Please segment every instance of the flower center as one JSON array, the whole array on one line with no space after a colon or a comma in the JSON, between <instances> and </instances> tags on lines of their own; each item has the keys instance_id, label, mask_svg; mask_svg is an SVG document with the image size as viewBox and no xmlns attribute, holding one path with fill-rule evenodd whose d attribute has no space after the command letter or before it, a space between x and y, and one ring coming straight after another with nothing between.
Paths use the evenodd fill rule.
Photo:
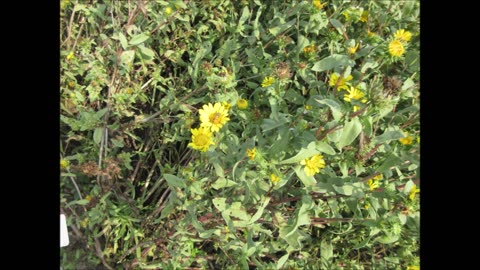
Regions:
<instances>
[{"instance_id":1,"label":"flower center","mask_svg":"<svg viewBox=\"0 0 480 270\"><path fill-rule=\"evenodd\" d=\"M222 118L222 114L218 113L220 112L216 112L212 114L210 114L209 118L210 122L217 125L221 123Z\"/></svg>"},{"instance_id":2,"label":"flower center","mask_svg":"<svg viewBox=\"0 0 480 270\"><path fill-rule=\"evenodd\" d=\"M207 145L207 144L209 140L208 136L204 135L205 134L200 134L196 136L194 140L194 143L199 146L203 146Z\"/></svg>"},{"instance_id":3,"label":"flower center","mask_svg":"<svg viewBox=\"0 0 480 270\"><path fill-rule=\"evenodd\" d=\"M306 162L306 166L311 169L313 169L317 166L316 165L314 160L307 160Z\"/></svg>"}]
</instances>

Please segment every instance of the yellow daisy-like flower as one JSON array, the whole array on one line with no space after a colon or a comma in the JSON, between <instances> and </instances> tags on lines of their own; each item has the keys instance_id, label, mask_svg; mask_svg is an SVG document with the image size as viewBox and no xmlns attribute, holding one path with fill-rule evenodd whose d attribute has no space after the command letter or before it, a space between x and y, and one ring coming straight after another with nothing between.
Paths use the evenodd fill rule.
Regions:
<instances>
[{"instance_id":1,"label":"yellow daisy-like flower","mask_svg":"<svg viewBox=\"0 0 480 270\"><path fill-rule=\"evenodd\" d=\"M228 102L224 101L223 100L222 105L227 111L230 110L231 106Z\"/></svg>"},{"instance_id":2,"label":"yellow daisy-like flower","mask_svg":"<svg viewBox=\"0 0 480 270\"><path fill-rule=\"evenodd\" d=\"M409 42L412 36L411 32L407 31L403 29L399 29L401 30L397 30L394 34L394 38L401 41L408 42Z\"/></svg>"},{"instance_id":3,"label":"yellow daisy-like flower","mask_svg":"<svg viewBox=\"0 0 480 270\"><path fill-rule=\"evenodd\" d=\"M272 77L265 77L261 84L261 86L265 88L266 87L268 87L272 85L275 81L276 80Z\"/></svg>"},{"instance_id":4,"label":"yellow daisy-like flower","mask_svg":"<svg viewBox=\"0 0 480 270\"><path fill-rule=\"evenodd\" d=\"M420 267L418 266L408 266L406 270L420 270Z\"/></svg>"},{"instance_id":5,"label":"yellow daisy-like flower","mask_svg":"<svg viewBox=\"0 0 480 270\"><path fill-rule=\"evenodd\" d=\"M395 57L400 57L405 51L403 44L398 40L394 40L390 42L388 47L389 51L390 54Z\"/></svg>"},{"instance_id":6,"label":"yellow daisy-like flower","mask_svg":"<svg viewBox=\"0 0 480 270\"><path fill-rule=\"evenodd\" d=\"M86 194L85 199L90 202L92 199L93 198L89 195L87 195Z\"/></svg>"},{"instance_id":7,"label":"yellow daisy-like flower","mask_svg":"<svg viewBox=\"0 0 480 270\"><path fill-rule=\"evenodd\" d=\"M170 15L172 12L172 8L170 7L166 7L165 9L165 13L168 15Z\"/></svg>"},{"instance_id":8,"label":"yellow daisy-like flower","mask_svg":"<svg viewBox=\"0 0 480 270\"><path fill-rule=\"evenodd\" d=\"M256 155L256 149L255 147L253 148L247 148L246 152L247 156L251 159L249 160L254 160L254 159Z\"/></svg>"},{"instance_id":9,"label":"yellow daisy-like flower","mask_svg":"<svg viewBox=\"0 0 480 270\"><path fill-rule=\"evenodd\" d=\"M211 132L209 128L201 127L200 127L196 129L191 129L192 137L192 142L189 143L188 146L194 149L198 150L202 152L206 152L208 150L209 146L214 144L212 137L213 133Z\"/></svg>"},{"instance_id":10,"label":"yellow daisy-like flower","mask_svg":"<svg viewBox=\"0 0 480 270\"><path fill-rule=\"evenodd\" d=\"M366 203L364 206L365 209L368 210L370 206L370 204Z\"/></svg>"},{"instance_id":11,"label":"yellow daisy-like flower","mask_svg":"<svg viewBox=\"0 0 480 270\"><path fill-rule=\"evenodd\" d=\"M240 99L237 101L237 105L239 109L243 109L242 110L247 108L248 106L248 101L244 99Z\"/></svg>"},{"instance_id":12,"label":"yellow daisy-like flower","mask_svg":"<svg viewBox=\"0 0 480 270\"><path fill-rule=\"evenodd\" d=\"M400 138L399 141L401 143L404 145L408 145L412 144L413 140L413 137L409 136L408 137L408 132L405 132L405 136L404 138Z\"/></svg>"},{"instance_id":13,"label":"yellow daisy-like flower","mask_svg":"<svg viewBox=\"0 0 480 270\"><path fill-rule=\"evenodd\" d=\"M367 181L367 185L369 186L370 190L373 190L379 187L379 181L384 177L381 175L382 174L378 175L372 178Z\"/></svg>"},{"instance_id":14,"label":"yellow daisy-like flower","mask_svg":"<svg viewBox=\"0 0 480 270\"><path fill-rule=\"evenodd\" d=\"M349 47L348 49L348 53L351 54L355 54L357 50L358 49L360 44L358 42L357 45L353 47Z\"/></svg>"},{"instance_id":15,"label":"yellow daisy-like flower","mask_svg":"<svg viewBox=\"0 0 480 270\"><path fill-rule=\"evenodd\" d=\"M353 112L354 112L358 111L361 107L356 105L354 105L353 108Z\"/></svg>"},{"instance_id":16,"label":"yellow daisy-like flower","mask_svg":"<svg viewBox=\"0 0 480 270\"><path fill-rule=\"evenodd\" d=\"M339 84L338 82L337 90L341 90L342 89L346 90L348 89L347 82L353 79L353 75L349 75L345 78L341 78ZM330 86L334 87L337 83L338 80L340 76L340 74L336 73L336 72L332 74L329 80L329 86Z\"/></svg>"},{"instance_id":17,"label":"yellow daisy-like flower","mask_svg":"<svg viewBox=\"0 0 480 270\"><path fill-rule=\"evenodd\" d=\"M199 110L201 125L201 127L210 128L212 132L217 132L224 124L230 120L228 114L228 110L220 103L216 103L213 105L210 103L203 105L202 109Z\"/></svg>"},{"instance_id":18,"label":"yellow daisy-like flower","mask_svg":"<svg viewBox=\"0 0 480 270\"><path fill-rule=\"evenodd\" d=\"M270 176L270 180L271 180L273 184L277 184L280 179L280 178L276 176L276 175L272 173Z\"/></svg>"},{"instance_id":19,"label":"yellow daisy-like flower","mask_svg":"<svg viewBox=\"0 0 480 270\"><path fill-rule=\"evenodd\" d=\"M70 60L74 58L74 52L70 52L66 57L67 60Z\"/></svg>"},{"instance_id":20,"label":"yellow daisy-like flower","mask_svg":"<svg viewBox=\"0 0 480 270\"><path fill-rule=\"evenodd\" d=\"M373 37L377 35L374 33L374 32L368 31L367 34L368 37Z\"/></svg>"},{"instance_id":21,"label":"yellow daisy-like flower","mask_svg":"<svg viewBox=\"0 0 480 270\"><path fill-rule=\"evenodd\" d=\"M305 105L305 110L309 111L310 110L312 109L312 106L310 105Z\"/></svg>"},{"instance_id":22,"label":"yellow daisy-like flower","mask_svg":"<svg viewBox=\"0 0 480 270\"><path fill-rule=\"evenodd\" d=\"M347 89L348 94L345 94L344 96L344 100L348 102L351 102L352 99L358 100L365 96L365 93L364 93L358 89L352 86L350 86L350 89ZM361 102L364 103L366 102L366 99L362 99Z\"/></svg>"},{"instance_id":23,"label":"yellow daisy-like flower","mask_svg":"<svg viewBox=\"0 0 480 270\"><path fill-rule=\"evenodd\" d=\"M363 11L359 20L362 22L367 22L368 20L369 12L367 11Z\"/></svg>"},{"instance_id":24,"label":"yellow daisy-like flower","mask_svg":"<svg viewBox=\"0 0 480 270\"><path fill-rule=\"evenodd\" d=\"M60 167L63 169L67 168L69 165L69 161L64 159L63 158L60 162Z\"/></svg>"},{"instance_id":25,"label":"yellow daisy-like flower","mask_svg":"<svg viewBox=\"0 0 480 270\"><path fill-rule=\"evenodd\" d=\"M321 169L325 167L325 162L322 155L318 154L316 155L315 155L309 159L305 159L301 161L300 165L305 165L304 170L307 176L312 176L319 172L320 170Z\"/></svg>"},{"instance_id":26,"label":"yellow daisy-like flower","mask_svg":"<svg viewBox=\"0 0 480 270\"><path fill-rule=\"evenodd\" d=\"M320 0L313 0L312 4L318 9L322 9L326 4L327 3L322 4Z\"/></svg>"},{"instance_id":27,"label":"yellow daisy-like flower","mask_svg":"<svg viewBox=\"0 0 480 270\"><path fill-rule=\"evenodd\" d=\"M304 54L310 54L315 52L315 47L313 44L309 46L306 46L303 50Z\"/></svg>"},{"instance_id":28,"label":"yellow daisy-like flower","mask_svg":"<svg viewBox=\"0 0 480 270\"><path fill-rule=\"evenodd\" d=\"M415 194L420 192L420 189L417 189L417 186L414 184L412 188L410 189L409 194L409 199L413 201L415 197Z\"/></svg>"}]
</instances>

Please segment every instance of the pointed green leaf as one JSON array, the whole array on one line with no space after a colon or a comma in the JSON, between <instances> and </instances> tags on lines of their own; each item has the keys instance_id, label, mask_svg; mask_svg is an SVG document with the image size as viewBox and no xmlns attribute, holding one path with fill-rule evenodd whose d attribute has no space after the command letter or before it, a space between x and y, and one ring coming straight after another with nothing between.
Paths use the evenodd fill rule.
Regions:
<instances>
[{"instance_id":1,"label":"pointed green leaf","mask_svg":"<svg viewBox=\"0 0 480 270\"><path fill-rule=\"evenodd\" d=\"M331 99L322 99L314 98L314 100L318 103L323 105L327 105L331 109L333 118L337 121L340 120L343 115L341 111L341 106L335 101Z\"/></svg>"},{"instance_id":2,"label":"pointed green leaf","mask_svg":"<svg viewBox=\"0 0 480 270\"><path fill-rule=\"evenodd\" d=\"M211 187L215 189L216 190L223 188L229 187L237 185L237 183L233 181L224 178L220 178L214 182Z\"/></svg>"},{"instance_id":3,"label":"pointed green leaf","mask_svg":"<svg viewBox=\"0 0 480 270\"><path fill-rule=\"evenodd\" d=\"M335 154L335 150L328 144L324 142L317 142L316 145L316 149L321 152L331 155L333 155Z\"/></svg>"},{"instance_id":4,"label":"pointed green leaf","mask_svg":"<svg viewBox=\"0 0 480 270\"><path fill-rule=\"evenodd\" d=\"M119 40L123 49L126 50L128 46L128 42L126 38L123 34L124 33L119 32L118 36L119 38Z\"/></svg>"},{"instance_id":5,"label":"pointed green leaf","mask_svg":"<svg viewBox=\"0 0 480 270\"><path fill-rule=\"evenodd\" d=\"M262 215L265 208L268 204L270 200L270 197L266 197L263 202L259 209L257 211L254 215L249 222L249 224L251 224L258 220Z\"/></svg>"},{"instance_id":6,"label":"pointed green leaf","mask_svg":"<svg viewBox=\"0 0 480 270\"><path fill-rule=\"evenodd\" d=\"M215 207L218 210L222 212L226 209L226 202L225 204L226 198L219 197L221 198L213 198L212 201Z\"/></svg>"},{"instance_id":7,"label":"pointed green leaf","mask_svg":"<svg viewBox=\"0 0 480 270\"><path fill-rule=\"evenodd\" d=\"M168 174L164 174L164 178L165 178L167 182L170 187L185 188L186 188L186 185L184 180L174 175Z\"/></svg>"},{"instance_id":8,"label":"pointed green leaf","mask_svg":"<svg viewBox=\"0 0 480 270\"><path fill-rule=\"evenodd\" d=\"M362 126L358 118L359 117L355 117L350 121L345 123L340 139L338 143L338 148L341 149L345 146L350 145L357 137L360 133L362 129Z\"/></svg>"},{"instance_id":9,"label":"pointed green leaf","mask_svg":"<svg viewBox=\"0 0 480 270\"><path fill-rule=\"evenodd\" d=\"M129 45L138 45L144 42L149 39L149 36L144 33L143 33L133 36L129 43L131 44Z\"/></svg>"},{"instance_id":10,"label":"pointed green leaf","mask_svg":"<svg viewBox=\"0 0 480 270\"><path fill-rule=\"evenodd\" d=\"M317 62L313 65L312 70L315 71L320 72L328 70L333 69L340 66L349 66L354 67L355 63L349 56L345 55L334 54L332 55L327 57Z\"/></svg>"},{"instance_id":11,"label":"pointed green leaf","mask_svg":"<svg viewBox=\"0 0 480 270\"><path fill-rule=\"evenodd\" d=\"M316 149L316 145L315 142L311 142L307 147L308 148L302 148L297 155L287 159L280 162L278 163L281 164L287 164L296 163L300 162L300 161L311 157L314 155L319 153L320 152Z\"/></svg>"}]
</instances>

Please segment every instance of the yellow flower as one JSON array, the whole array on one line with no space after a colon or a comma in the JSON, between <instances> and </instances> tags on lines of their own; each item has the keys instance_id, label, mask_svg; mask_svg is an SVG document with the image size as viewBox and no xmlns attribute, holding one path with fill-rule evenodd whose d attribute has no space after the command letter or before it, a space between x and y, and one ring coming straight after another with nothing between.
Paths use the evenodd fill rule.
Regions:
<instances>
[{"instance_id":1,"label":"yellow flower","mask_svg":"<svg viewBox=\"0 0 480 270\"><path fill-rule=\"evenodd\" d=\"M256 149L255 147L253 148L247 148L246 155L247 153L247 156L251 159L249 160L254 160L254 159L256 155Z\"/></svg>"},{"instance_id":2,"label":"yellow flower","mask_svg":"<svg viewBox=\"0 0 480 270\"><path fill-rule=\"evenodd\" d=\"M326 4L327 3L322 4L320 0L313 0L313 3L312 4L318 9L322 9Z\"/></svg>"},{"instance_id":3,"label":"yellow flower","mask_svg":"<svg viewBox=\"0 0 480 270\"><path fill-rule=\"evenodd\" d=\"M420 137L419 135L416 139L417 143L420 143Z\"/></svg>"},{"instance_id":4,"label":"yellow flower","mask_svg":"<svg viewBox=\"0 0 480 270\"><path fill-rule=\"evenodd\" d=\"M405 132L405 136L406 137L402 138L399 139L400 143L402 143L404 145L408 145L412 144L413 138L410 136L408 136L408 132Z\"/></svg>"},{"instance_id":5,"label":"yellow flower","mask_svg":"<svg viewBox=\"0 0 480 270\"><path fill-rule=\"evenodd\" d=\"M348 53L351 54L355 54L357 50L358 49L360 44L358 42L357 45L353 47L349 47L348 49Z\"/></svg>"},{"instance_id":6,"label":"yellow flower","mask_svg":"<svg viewBox=\"0 0 480 270\"><path fill-rule=\"evenodd\" d=\"M367 185L369 186L370 190L373 190L379 187L379 181L384 177L380 174L372 178L367 181Z\"/></svg>"},{"instance_id":7,"label":"yellow flower","mask_svg":"<svg viewBox=\"0 0 480 270\"><path fill-rule=\"evenodd\" d=\"M348 21L349 21L350 17L350 15L348 11L345 11L341 14L345 16L345 20Z\"/></svg>"},{"instance_id":8,"label":"yellow flower","mask_svg":"<svg viewBox=\"0 0 480 270\"><path fill-rule=\"evenodd\" d=\"M265 77L263 81L262 82L261 86L263 87L267 87L273 84L275 80L273 77Z\"/></svg>"},{"instance_id":9,"label":"yellow flower","mask_svg":"<svg viewBox=\"0 0 480 270\"><path fill-rule=\"evenodd\" d=\"M87 218L83 219L80 223L80 225L82 228L86 228L89 222L88 216Z\"/></svg>"},{"instance_id":10,"label":"yellow flower","mask_svg":"<svg viewBox=\"0 0 480 270\"><path fill-rule=\"evenodd\" d=\"M63 169L68 167L69 165L69 161L64 159L63 158L60 162L60 167Z\"/></svg>"},{"instance_id":11,"label":"yellow flower","mask_svg":"<svg viewBox=\"0 0 480 270\"><path fill-rule=\"evenodd\" d=\"M85 199L90 202L92 199L93 198L89 195L87 195L86 194Z\"/></svg>"},{"instance_id":12,"label":"yellow flower","mask_svg":"<svg viewBox=\"0 0 480 270\"><path fill-rule=\"evenodd\" d=\"M275 184L278 183L279 179L280 181L279 177L278 177L274 174L273 173L270 175L270 179L274 185Z\"/></svg>"},{"instance_id":13,"label":"yellow flower","mask_svg":"<svg viewBox=\"0 0 480 270\"><path fill-rule=\"evenodd\" d=\"M315 47L312 43L312 45L308 46L303 49L304 54L310 54L315 52Z\"/></svg>"},{"instance_id":14,"label":"yellow flower","mask_svg":"<svg viewBox=\"0 0 480 270\"><path fill-rule=\"evenodd\" d=\"M354 105L353 108L353 112L354 112L358 111L361 107L356 105Z\"/></svg>"},{"instance_id":15,"label":"yellow flower","mask_svg":"<svg viewBox=\"0 0 480 270\"><path fill-rule=\"evenodd\" d=\"M347 82L353 79L353 77L354 76L350 75L345 78L341 78L339 84L338 82L337 90L341 90L342 89L346 90L348 89ZM341 75L336 72L332 74L329 80L329 86L335 86L340 76Z\"/></svg>"},{"instance_id":16,"label":"yellow flower","mask_svg":"<svg viewBox=\"0 0 480 270\"><path fill-rule=\"evenodd\" d=\"M74 58L74 52L70 52L66 57L67 60L70 60Z\"/></svg>"},{"instance_id":17,"label":"yellow flower","mask_svg":"<svg viewBox=\"0 0 480 270\"><path fill-rule=\"evenodd\" d=\"M237 107L238 105L239 109L243 109L242 110L247 108L248 106L248 101L244 99L239 99L237 102Z\"/></svg>"},{"instance_id":18,"label":"yellow flower","mask_svg":"<svg viewBox=\"0 0 480 270\"><path fill-rule=\"evenodd\" d=\"M75 82L73 81L69 81L68 84L69 89L70 88L74 88L75 86Z\"/></svg>"},{"instance_id":19,"label":"yellow flower","mask_svg":"<svg viewBox=\"0 0 480 270\"><path fill-rule=\"evenodd\" d=\"M305 165L304 170L307 176L312 176L319 172L320 170L321 169L325 167L325 162L322 155L318 154L316 155L315 155L309 159L305 159L301 161L300 165Z\"/></svg>"},{"instance_id":20,"label":"yellow flower","mask_svg":"<svg viewBox=\"0 0 480 270\"><path fill-rule=\"evenodd\" d=\"M223 100L222 105L227 111L231 108L231 106L228 102L224 101Z\"/></svg>"},{"instance_id":21,"label":"yellow flower","mask_svg":"<svg viewBox=\"0 0 480 270\"><path fill-rule=\"evenodd\" d=\"M397 30L394 34L394 38L398 40L406 42L410 41L412 35L411 32L407 31L403 30L405 29L399 29L401 30Z\"/></svg>"},{"instance_id":22,"label":"yellow flower","mask_svg":"<svg viewBox=\"0 0 480 270\"><path fill-rule=\"evenodd\" d=\"M389 49L389 53L393 56L398 57L402 55L405 51L404 47L400 41L398 40L394 40L390 42L388 47Z\"/></svg>"},{"instance_id":23,"label":"yellow flower","mask_svg":"<svg viewBox=\"0 0 480 270\"><path fill-rule=\"evenodd\" d=\"M201 125L201 127L210 128L212 132L218 131L224 124L230 120L228 114L228 110L220 103L216 103L213 105L210 103L202 105L204 106L199 110Z\"/></svg>"},{"instance_id":24,"label":"yellow flower","mask_svg":"<svg viewBox=\"0 0 480 270\"><path fill-rule=\"evenodd\" d=\"M351 102L352 99L358 100L362 98L365 94L363 92L356 88L352 86L350 86L350 89L347 89L348 92L349 93L344 95L344 100L348 102ZM366 102L366 99L362 99L361 102L364 103Z\"/></svg>"},{"instance_id":25,"label":"yellow flower","mask_svg":"<svg viewBox=\"0 0 480 270\"><path fill-rule=\"evenodd\" d=\"M418 266L408 266L406 270L420 270L420 267Z\"/></svg>"},{"instance_id":26,"label":"yellow flower","mask_svg":"<svg viewBox=\"0 0 480 270\"><path fill-rule=\"evenodd\" d=\"M370 206L367 202L364 206L365 209L368 210Z\"/></svg>"},{"instance_id":27,"label":"yellow flower","mask_svg":"<svg viewBox=\"0 0 480 270\"><path fill-rule=\"evenodd\" d=\"M192 142L189 143L188 146L194 149L198 150L202 152L206 152L208 150L209 146L214 144L213 140L212 139L212 133L208 128L202 127L200 127L196 129L191 129L192 137Z\"/></svg>"},{"instance_id":28,"label":"yellow flower","mask_svg":"<svg viewBox=\"0 0 480 270\"><path fill-rule=\"evenodd\" d=\"M369 12L367 11L363 11L359 20L362 22L367 22L368 20Z\"/></svg>"},{"instance_id":29,"label":"yellow flower","mask_svg":"<svg viewBox=\"0 0 480 270\"><path fill-rule=\"evenodd\" d=\"M172 8L170 7L166 7L165 9L165 13L168 15L170 15L172 12Z\"/></svg>"},{"instance_id":30,"label":"yellow flower","mask_svg":"<svg viewBox=\"0 0 480 270\"><path fill-rule=\"evenodd\" d=\"M307 111L312 109L312 106L310 105L305 105L305 108Z\"/></svg>"},{"instance_id":31,"label":"yellow flower","mask_svg":"<svg viewBox=\"0 0 480 270\"><path fill-rule=\"evenodd\" d=\"M420 192L420 189L417 189L417 187L415 183L411 189L410 188L409 195L409 199L413 201L415 197L415 194Z\"/></svg>"}]
</instances>

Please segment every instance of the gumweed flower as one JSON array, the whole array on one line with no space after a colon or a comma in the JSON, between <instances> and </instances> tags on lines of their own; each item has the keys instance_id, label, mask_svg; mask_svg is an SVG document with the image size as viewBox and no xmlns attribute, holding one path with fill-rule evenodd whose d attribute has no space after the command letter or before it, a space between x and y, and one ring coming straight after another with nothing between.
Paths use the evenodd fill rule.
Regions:
<instances>
[{"instance_id":1,"label":"gumweed flower","mask_svg":"<svg viewBox=\"0 0 480 270\"><path fill-rule=\"evenodd\" d=\"M64 159L63 158L60 162L60 167L63 169L67 168L69 165L69 161Z\"/></svg>"},{"instance_id":2,"label":"gumweed flower","mask_svg":"<svg viewBox=\"0 0 480 270\"><path fill-rule=\"evenodd\" d=\"M201 125L201 127L210 128L212 132L218 131L224 124L230 120L228 114L228 110L220 103L216 103L213 105L210 103L202 105L204 106L199 110Z\"/></svg>"},{"instance_id":3,"label":"gumweed flower","mask_svg":"<svg viewBox=\"0 0 480 270\"><path fill-rule=\"evenodd\" d=\"M415 194L420 192L420 189L417 189L417 187L415 183L410 190L409 193L409 199L413 201L415 197Z\"/></svg>"},{"instance_id":4,"label":"gumweed flower","mask_svg":"<svg viewBox=\"0 0 480 270\"><path fill-rule=\"evenodd\" d=\"M322 9L325 5L325 3L322 4L320 0L313 0L313 3L312 4L318 9Z\"/></svg>"},{"instance_id":5,"label":"gumweed flower","mask_svg":"<svg viewBox=\"0 0 480 270\"><path fill-rule=\"evenodd\" d=\"M304 54L310 54L315 52L315 47L313 44L309 46L306 46L303 50Z\"/></svg>"},{"instance_id":6,"label":"gumweed flower","mask_svg":"<svg viewBox=\"0 0 480 270\"><path fill-rule=\"evenodd\" d=\"M407 31L403 29L399 29L394 33L394 37L397 41L398 40L406 42L409 42L412 36L411 32Z\"/></svg>"},{"instance_id":7,"label":"gumweed flower","mask_svg":"<svg viewBox=\"0 0 480 270\"><path fill-rule=\"evenodd\" d=\"M366 99L363 99L362 99L365 95L365 93L364 93L358 89L352 86L346 91L349 93L344 95L344 100L348 102L351 102L352 99L356 100L360 100L361 98L361 102L364 103L366 102Z\"/></svg>"},{"instance_id":8,"label":"gumweed flower","mask_svg":"<svg viewBox=\"0 0 480 270\"><path fill-rule=\"evenodd\" d=\"M320 170L321 169L325 167L325 162L322 155L318 154L316 155L315 155L309 159L305 159L301 161L300 165L305 165L304 170L307 176L312 176L319 172Z\"/></svg>"},{"instance_id":9,"label":"gumweed flower","mask_svg":"<svg viewBox=\"0 0 480 270\"><path fill-rule=\"evenodd\" d=\"M168 15L170 15L172 12L172 8L170 7L166 7L165 9L165 13Z\"/></svg>"},{"instance_id":10,"label":"gumweed flower","mask_svg":"<svg viewBox=\"0 0 480 270\"><path fill-rule=\"evenodd\" d=\"M280 181L279 177L272 173L270 176L270 179L274 185L275 184L278 183L279 179Z\"/></svg>"},{"instance_id":11,"label":"gumweed flower","mask_svg":"<svg viewBox=\"0 0 480 270\"><path fill-rule=\"evenodd\" d=\"M339 74L335 72L335 73L332 74L329 80L329 86L333 86L338 85L337 86L337 90L341 90L342 89L346 90L348 89L347 82L353 79L353 75L349 75L345 78L341 78L337 85L337 82L339 80L340 74Z\"/></svg>"},{"instance_id":12,"label":"gumweed flower","mask_svg":"<svg viewBox=\"0 0 480 270\"><path fill-rule=\"evenodd\" d=\"M389 43L388 48L390 55L394 56L395 57L400 57L405 51L404 47L400 41L398 40L394 40Z\"/></svg>"},{"instance_id":13,"label":"gumweed flower","mask_svg":"<svg viewBox=\"0 0 480 270\"><path fill-rule=\"evenodd\" d=\"M384 177L380 174L372 178L367 181L367 185L369 186L370 190L373 190L379 187L379 181Z\"/></svg>"},{"instance_id":14,"label":"gumweed flower","mask_svg":"<svg viewBox=\"0 0 480 270\"><path fill-rule=\"evenodd\" d=\"M246 153L250 160L254 160L254 159L256 155L256 149L255 147L253 148L247 148Z\"/></svg>"},{"instance_id":15,"label":"gumweed flower","mask_svg":"<svg viewBox=\"0 0 480 270\"><path fill-rule=\"evenodd\" d=\"M418 266L408 266L406 270L420 270L420 267Z\"/></svg>"},{"instance_id":16,"label":"gumweed flower","mask_svg":"<svg viewBox=\"0 0 480 270\"><path fill-rule=\"evenodd\" d=\"M359 20L362 22L367 22L368 20L369 12L367 11L363 11Z\"/></svg>"},{"instance_id":17,"label":"gumweed flower","mask_svg":"<svg viewBox=\"0 0 480 270\"><path fill-rule=\"evenodd\" d=\"M196 129L191 129L192 136L191 140L193 141L188 144L188 146L194 149L198 150L202 152L206 152L208 150L209 146L214 144L213 140L212 139L212 135L213 135L209 128L201 127L200 127Z\"/></svg>"},{"instance_id":18,"label":"gumweed flower","mask_svg":"<svg viewBox=\"0 0 480 270\"><path fill-rule=\"evenodd\" d=\"M70 60L74 58L75 56L74 57L74 52L70 52L66 57L67 60Z\"/></svg>"},{"instance_id":19,"label":"gumweed flower","mask_svg":"<svg viewBox=\"0 0 480 270\"><path fill-rule=\"evenodd\" d=\"M231 106L228 102L224 101L223 100L222 105L227 111L230 110Z\"/></svg>"},{"instance_id":20,"label":"gumweed flower","mask_svg":"<svg viewBox=\"0 0 480 270\"><path fill-rule=\"evenodd\" d=\"M348 49L348 53L351 54L355 54L357 50L358 49L360 44L358 42L357 45L353 47L349 47Z\"/></svg>"},{"instance_id":21,"label":"gumweed flower","mask_svg":"<svg viewBox=\"0 0 480 270\"><path fill-rule=\"evenodd\" d=\"M237 105L239 109L243 109L242 110L247 108L248 106L248 101L244 99L240 99L237 101Z\"/></svg>"},{"instance_id":22,"label":"gumweed flower","mask_svg":"<svg viewBox=\"0 0 480 270\"><path fill-rule=\"evenodd\" d=\"M272 85L275 81L276 80L272 77L265 77L261 84L261 86L265 88L266 87L268 87Z\"/></svg>"},{"instance_id":23,"label":"gumweed flower","mask_svg":"<svg viewBox=\"0 0 480 270\"><path fill-rule=\"evenodd\" d=\"M399 142L403 144L404 145L408 145L412 144L413 138L414 137L409 136L407 131L406 133L405 131L405 137L399 139Z\"/></svg>"}]
</instances>

